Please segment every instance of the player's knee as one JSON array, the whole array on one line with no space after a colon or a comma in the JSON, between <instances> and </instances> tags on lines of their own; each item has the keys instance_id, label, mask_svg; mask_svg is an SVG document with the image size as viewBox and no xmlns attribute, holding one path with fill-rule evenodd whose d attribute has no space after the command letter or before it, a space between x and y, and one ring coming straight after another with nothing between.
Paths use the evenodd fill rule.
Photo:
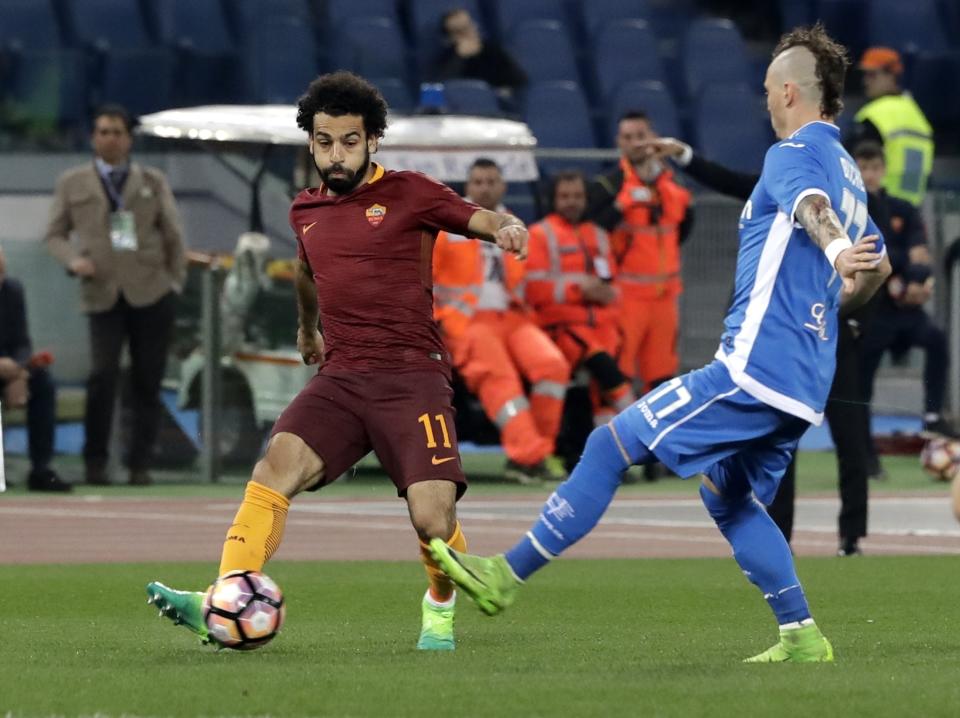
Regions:
<instances>
[{"instance_id":1,"label":"player's knee","mask_svg":"<svg viewBox=\"0 0 960 718\"><path fill-rule=\"evenodd\" d=\"M434 510L422 510L410 513L413 526L421 541L428 542L434 538L440 538L446 541L453 535L456 527L456 519L453 511L444 510L444 507L439 506Z\"/></svg>"},{"instance_id":2,"label":"player's knee","mask_svg":"<svg viewBox=\"0 0 960 718\"><path fill-rule=\"evenodd\" d=\"M298 437L291 434L281 433L271 439L265 456L255 466L251 479L290 498L307 489L311 488L324 478L325 467L321 459Z\"/></svg>"}]
</instances>

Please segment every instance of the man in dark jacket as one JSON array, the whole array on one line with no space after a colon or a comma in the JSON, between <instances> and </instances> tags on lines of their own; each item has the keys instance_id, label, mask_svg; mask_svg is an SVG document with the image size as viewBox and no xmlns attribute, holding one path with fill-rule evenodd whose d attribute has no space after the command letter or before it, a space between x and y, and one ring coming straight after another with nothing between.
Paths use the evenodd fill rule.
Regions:
<instances>
[{"instance_id":1,"label":"man in dark jacket","mask_svg":"<svg viewBox=\"0 0 960 718\"><path fill-rule=\"evenodd\" d=\"M442 20L442 29L448 45L438 59L433 73L436 80L462 79L476 79L485 81L502 95L509 95L523 89L528 81L527 75L517 63L502 47L481 37L478 27L468 11L464 9L455 9L447 13Z\"/></svg>"},{"instance_id":2,"label":"man in dark jacket","mask_svg":"<svg viewBox=\"0 0 960 718\"><path fill-rule=\"evenodd\" d=\"M33 356L28 330L23 288L18 281L6 276L6 262L4 254L0 249L0 386L3 392L2 403L5 408L18 408L26 405L29 452L31 464L27 485L30 490L62 492L71 491L71 485L63 481L49 466L53 454L55 423L55 386L45 367L43 356Z\"/></svg>"}]
</instances>

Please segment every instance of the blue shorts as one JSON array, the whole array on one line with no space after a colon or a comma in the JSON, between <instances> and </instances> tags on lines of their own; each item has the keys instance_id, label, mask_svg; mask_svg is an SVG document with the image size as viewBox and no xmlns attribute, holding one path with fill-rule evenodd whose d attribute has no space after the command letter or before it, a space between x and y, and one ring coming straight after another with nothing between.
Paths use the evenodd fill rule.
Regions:
<instances>
[{"instance_id":1,"label":"blue shorts","mask_svg":"<svg viewBox=\"0 0 960 718\"><path fill-rule=\"evenodd\" d=\"M731 496L747 494L751 489L760 502L766 505L773 500L782 477L791 460L800 438L809 426L808 422L767 405L751 396L734 384L725 366L717 360L702 369L683 375L657 387L616 417L613 423L631 457L643 455L637 440L674 472L683 478L705 473L723 494Z\"/></svg>"}]
</instances>

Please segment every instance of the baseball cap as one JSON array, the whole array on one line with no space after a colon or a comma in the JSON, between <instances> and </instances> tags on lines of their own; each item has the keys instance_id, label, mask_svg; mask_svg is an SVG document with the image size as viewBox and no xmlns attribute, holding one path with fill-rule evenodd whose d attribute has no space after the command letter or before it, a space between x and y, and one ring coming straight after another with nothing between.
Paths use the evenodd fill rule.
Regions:
<instances>
[{"instance_id":1,"label":"baseball cap","mask_svg":"<svg viewBox=\"0 0 960 718\"><path fill-rule=\"evenodd\" d=\"M871 47L865 51L859 65L860 69L865 70L885 70L897 75L903 73L903 66L900 55L896 50L886 47Z\"/></svg>"}]
</instances>

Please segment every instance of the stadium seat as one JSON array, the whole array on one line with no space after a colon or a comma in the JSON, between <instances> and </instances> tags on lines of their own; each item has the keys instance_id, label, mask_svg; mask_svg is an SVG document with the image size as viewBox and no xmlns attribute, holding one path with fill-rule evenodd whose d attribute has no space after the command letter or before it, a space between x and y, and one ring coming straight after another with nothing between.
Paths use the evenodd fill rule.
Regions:
<instances>
[{"instance_id":1,"label":"stadium seat","mask_svg":"<svg viewBox=\"0 0 960 718\"><path fill-rule=\"evenodd\" d=\"M593 56L595 64L596 78L599 97L605 102L609 100L617 89L625 82L639 80L648 80L662 82L664 78L658 53L656 39L644 20L624 20L605 25L596 38Z\"/></svg>"},{"instance_id":2,"label":"stadium seat","mask_svg":"<svg viewBox=\"0 0 960 718\"><path fill-rule=\"evenodd\" d=\"M329 28L335 28L346 19L357 17L385 17L400 26L400 18L397 0L327 0L325 22Z\"/></svg>"},{"instance_id":3,"label":"stadium seat","mask_svg":"<svg viewBox=\"0 0 960 718\"><path fill-rule=\"evenodd\" d=\"M706 158L740 171L757 173L761 171L765 153L774 140L761 98L745 86L717 84L705 87L697 103L695 128L698 148Z\"/></svg>"},{"instance_id":4,"label":"stadium seat","mask_svg":"<svg viewBox=\"0 0 960 718\"><path fill-rule=\"evenodd\" d=\"M663 83L654 81L633 81L621 85L607 106L607 113L609 120L609 137L611 141L615 138L618 130L619 117L628 111L637 110L645 112L650 118L655 130L660 136L681 138L682 134L676 106L671 95Z\"/></svg>"},{"instance_id":5,"label":"stadium seat","mask_svg":"<svg viewBox=\"0 0 960 718\"><path fill-rule=\"evenodd\" d=\"M811 24L815 19L816 12L814 6L814 0L779 0L778 5L779 5L781 21L781 29L785 32L797 27Z\"/></svg>"},{"instance_id":6,"label":"stadium seat","mask_svg":"<svg viewBox=\"0 0 960 718\"><path fill-rule=\"evenodd\" d=\"M113 50L104 56L97 88L96 104L109 102L122 104L133 116L168 109L172 106L172 90L174 71L174 59L171 53L160 50ZM144 82L144 77L149 77L149 82Z\"/></svg>"},{"instance_id":7,"label":"stadium seat","mask_svg":"<svg viewBox=\"0 0 960 718\"><path fill-rule=\"evenodd\" d=\"M337 67L350 70L367 77L400 77L405 80L408 76L406 44L399 27L387 17L353 17L345 20L337 30L335 44L335 63Z\"/></svg>"},{"instance_id":8,"label":"stadium seat","mask_svg":"<svg viewBox=\"0 0 960 718\"><path fill-rule=\"evenodd\" d=\"M576 83L565 81L552 81L533 84L527 93L524 117L541 148L593 148L597 146L586 97ZM566 168L582 169L589 176L596 172L597 162L559 158L543 158L538 161L542 173L549 175Z\"/></svg>"},{"instance_id":9,"label":"stadium seat","mask_svg":"<svg viewBox=\"0 0 960 718\"><path fill-rule=\"evenodd\" d=\"M566 25L568 19L565 10L563 0L524 0L520 2L513 0L496 0L494 11L499 31L501 37L506 37L515 26L524 21L531 20L552 20Z\"/></svg>"},{"instance_id":10,"label":"stadium seat","mask_svg":"<svg viewBox=\"0 0 960 718\"><path fill-rule=\"evenodd\" d=\"M386 101L391 112L402 114L410 114L414 109L414 105L409 86L401 78L381 78L370 80L380 91Z\"/></svg>"},{"instance_id":11,"label":"stadium seat","mask_svg":"<svg viewBox=\"0 0 960 718\"><path fill-rule=\"evenodd\" d=\"M913 95L930 122L937 127L943 127L960 122L960 95L956 92L944 92L943 78L960 78L960 51L954 50L940 53L924 52L918 53L911 61L908 76L907 87Z\"/></svg>"},{"instance_id":12,"label":"stadium seat","mask_svg":"<svg viewBox=\"0 0 960 718\"><path fill-rule=\"evenodd\" d=\"M139 5L128 0L77 0L63 5L74 36L81 44L102 49L115 49L126 50L141 49L154 44L149 35L146 24Z\"/></svg>"},{"instance_id":13,"label":"stadium seat","mask_svg":"<svg viewBox=\"0 0 960 718\"><path fill-rule=\"evenodd\" d=\"M295 20L312 29L313 25L313 15L310 8L310 0L232 0L224 5L228 14L228 18L238 38L244 43L252 36L263 23L277 19Z\"/></svg>"},{"instance_id":14,"label":"stadium seat","mask_svg":"<svg viewBox=\"0 0 960 718\"><path fill-rule=\"evenodd\" d=\"M626 20L646 20L650 14L650 8L647 0L588 0L581 4L583 17L588 36L592 38L608 23Z\"/></svg>"},{"instance_id":15,"label":"stadium seat","mask_svg":"<svg viewBox=\"0 0 960 718\"><path fill-rule=\"evenodd\" d=\"M61 48L61 37L57 20L51 0L0 0L0 47L14 51L26 50L30 51L55 50Z\"/></svg>"},{"instance_id":16,"label":"stadium seat","mask_svg":"<svg viewBox=\"0 0 960 718\"><path fill-rule=\"evenodd\" d=\"M866 8L864 0L817 0L815 16L822 21L831 37L847 47L854 62L858 60L867 45L866 16Z\"/></svg>"},{"instance_id":17,"label":"stadium seat","mask_svg":"<svg viewBox=\"0 0 960 718\"><path fill-rule=\"evenodd\" d=\"M540 20L524 21L516 26L510 34L510 38L506 46L512 50L515 58L526 72L531 83L550 81L559 81L580 82L573 48L569 38L562 25L556 21Z\"/></svg>"},{"instance_id":18,"label":"stadium seat","mask_svg":"<svg viewBox=\"0 0 960 718\"><path fill-rule=\"evenodd\" d=\"M485 81L477 80L461 79L463 80L450 80L445 83L445 93L447 105L451 113L460 114L489 115L493 116L503 114L495 93Z\"/></svg>"},{"instance_id":19,"label":"stadium seat","mask_svg":"<svg viewBox=\"0 0 960 718\"><path fill-rule=\"evenodd\" d=\"M751 81L751 73L745 45L736 26L730 20L718 19L699 19L691 24L684 39L683 48L683 61L686 91L691 99L696 99L703 88L715 84L742 84L749 85Z\"/></svg>"},{"instance_id":20,"label":"stadium seat","mask_svg":"<svg viewBox=\"0 0 960 718\"><path fill-rule=\"evenodd\" d=\"M441 21L444 15L448 12L455 9L464 9L468 11L474 20L483 29L484 25L482 12L477 0L409 0L409 15L410 25L417 45L424 50L429 50L430 44L438 47L443 40Z\"/></svg>"},{"instance_id":21,"label":"stadium seat","mask_svg":"<svg viewBox=\"0 0 960 718\"><path fill-rule=\"evenodd\" d=\"M249 28L245 51L243 55L250 101L261 103L290 103L296 101L319 70L316 42L312 28L303 22L302 18L277 16L264 19L257 25Z\"/></svg>"},{"instance_id":22,"label":"stadium seat","mask_svg":"<svg viewBox=\"0 0 960 718\"><path fill-rule=\"evenodd\" d=\"M25 50L13 56L8 80L7 101L4 116L5 124L12 128L18 128L33 134L42 134L58 127L69 129L78 128L89 119L88 85L86 67L82 53L71 50Z\"/></svg>"},{"instance_id":23,"label":"stadium seat","mask_svg":"<svg viewBox=\"0 0 960 718\"><path fill-rule=\"evenodd\" d=\"M947 43L943 28L942 20L939 15L936 0L911 0L907 2L900 0L871 0L867 6L867 35L868 45L892 47L902 51L911 49L932 52L941 52L947 50Z\"/></svg>"}]
</instances>

